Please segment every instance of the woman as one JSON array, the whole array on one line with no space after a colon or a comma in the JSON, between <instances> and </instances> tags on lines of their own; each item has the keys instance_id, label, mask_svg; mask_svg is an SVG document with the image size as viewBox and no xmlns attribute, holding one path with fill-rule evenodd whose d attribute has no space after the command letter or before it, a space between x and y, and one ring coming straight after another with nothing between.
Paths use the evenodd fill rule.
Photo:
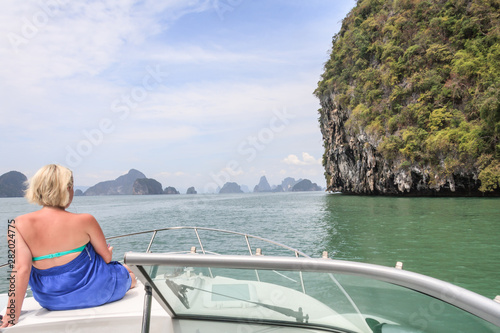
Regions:
<instances>
[{"instance_id":1,"label":"woman","mask_svg":"<svg viewBox=\"0 0 500 333\"><path fill-rule=\"evenodd\" d=\"M20 216L15 219L14 235L11 231L10 245L15 239L15 288L9 296L9 306L0 328L12 326L18 321L28 283L31 287L35 299L44 307L50 310L64 310L97 306L121 299L127 291L135 286L135 276L127 267L115 261L111 261L113 247L108 247L103 233L96 219L91 214L74 214L65 210L71 203L74 196L72 171L64 167L52 164L41 168L31 179L25 196L29 202L43 206L40 210Z\"/></svg>"}]
</instances>

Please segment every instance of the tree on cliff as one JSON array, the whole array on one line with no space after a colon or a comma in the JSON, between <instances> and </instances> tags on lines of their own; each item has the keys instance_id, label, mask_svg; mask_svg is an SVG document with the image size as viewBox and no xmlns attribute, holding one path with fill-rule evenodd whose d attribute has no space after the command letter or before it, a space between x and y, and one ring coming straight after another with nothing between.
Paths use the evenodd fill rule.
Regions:
<instances>
[{"instance_id":1,"label":"tree on cliff","mask_svg":"<svg viewBox=\"0 0 500 333\"><path fill-rule=\"evenodd\" d=\"M489 192L500 193L500 2L491 0L358 0L356 5L343 21L341 31L334 36L331 54L315 93L322 105L319 120L324 139L325 151L323 162L329 190L340 190L355 193L395 193L449 190L454 193L460 185L468 195ZM355 179L365 186L356 188Z\"/></svg>"}]
</instances>

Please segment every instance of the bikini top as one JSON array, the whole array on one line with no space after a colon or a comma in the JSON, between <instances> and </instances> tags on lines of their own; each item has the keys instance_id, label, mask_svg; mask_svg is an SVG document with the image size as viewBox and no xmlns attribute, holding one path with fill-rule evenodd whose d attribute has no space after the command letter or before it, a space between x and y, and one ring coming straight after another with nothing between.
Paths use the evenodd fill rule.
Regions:
<instances>
[{"instance_id":1,"label":"bikini top","mask_svg":"<svg viewBox=\"0 0 500 333\"><path fill-rule=\"evenodd\" d=\"M76 252L80 252L84 250L87 244L86 244L82 246L74 249L72 250L60 252L55 253L41 256L35 257L32 258L33 261L36 261L44 259L54 258L62 256L68 254Z\"/></svg>"}]
</instances>

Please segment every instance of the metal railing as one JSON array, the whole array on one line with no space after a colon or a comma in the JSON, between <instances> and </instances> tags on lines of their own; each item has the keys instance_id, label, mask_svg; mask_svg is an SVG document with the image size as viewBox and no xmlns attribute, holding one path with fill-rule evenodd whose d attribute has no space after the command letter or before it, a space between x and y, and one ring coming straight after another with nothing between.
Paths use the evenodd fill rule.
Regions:
<instances>
[{"instance_id":1,"label":"metal railing","mask_svg":"<svg viewBox=\"0 0 500 333\"><path fill-rule=\"evenodd\" d=\"M107 240L111 240L147 234L152 234L145 252L147 253L151 253L151 248L158 233L160 232L186 230L192 230L194 233L200 248L202 254L219 254L219 253L208 250L201 237L199 231L206 231L234 235L243 237L250 256L257 255L261 255L261 249L257 247L254 251L250 243L251 239L265 242L292 252L295 257L304 257L309 258L309 256L299 250L278 242L250 234L221 229L214 228L187 226L179 226L175 227L169 227L144 231L140 232L131 233L123 235L108 237ZM300 284L303 292L305 293L305 286L303 281L302 272L300 272ZM257 281L260 281L259 272L255 270ZM276 274L280 274L279 272L275 272ZM188 252L187 250L182 252Z\"/></svg>"},{"instance_id":2,"label":"metal railing","mask_svg":"<svg viewBox=\"0 0 500 333\"><path fill-rule=\"evenodd\" d=\"M208 231L217 232L241 236L243 237L250 255L255 255L250 243L250 239L262 241L282 248L293 252L295 257L303 256L304 257L309 257L308 255L296 249L272 240L249 234L220 229L212 228L188 226L179 226L175 227L169 227L125 234L115 236L107 237L106 241L117 239L140 235L152 234L145 252L147 253L151 253L151 248L158 233L161 232L181 230L192 230L194 233L201 250L203 254L216 254L218 253L207 250L200 236L199 231ZM0 269L9 265L9 263L0 264Z\"/></svg>"},{"instance_id":3,"label":"metal railing","mask_svg":"<svg viewBox=\"0 0 500 333\"><path fill-rule=\"evenodd\" d=\"M500 305L492 300L468 290L440 280L420 274L389 267L363 263L328 259L279 257L223 255L219 256L194 256L182 254L138 253L131 252L125 254L125 263L129 265L142 266L150 266L155 265L177 267L181 266L263 270L297 271L304 272L317 272L331 274L344 274L369 278L400 286L432 297L461 309L500 327Z\"/></svg>"},{"instance_id":4,"label":"metal railing","mask_svg":"<svg viewBox=\"0 0 500 333\"><path fill-rule=\"evenodd\" d=\"M296 249L275 241L249 234L221 229L203 227L185 226L179 226L177 227L169 227L138 232L115 236L108 237L105 239L110 240L133 236L148 234L152 234L151 238L145 251L147 253L151 253L151 248L158 232L181 230L193 230L201 250L203 254L217 254L214 252L208 251L205 247L198 231L206 231L217 232L241 236L244 238L247 247L250 255L254 255L249 239L253 239L266 242L270 244L274 245L293 252L295 257L303 256L304 257L309 257L308 255Z\"/></svg>"}]
</instances>

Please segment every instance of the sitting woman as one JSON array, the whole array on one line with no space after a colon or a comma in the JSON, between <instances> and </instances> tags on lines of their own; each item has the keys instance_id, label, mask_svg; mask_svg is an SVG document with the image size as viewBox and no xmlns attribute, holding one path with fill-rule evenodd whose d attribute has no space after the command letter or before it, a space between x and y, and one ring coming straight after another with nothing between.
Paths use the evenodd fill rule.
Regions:
<instances>
[{"instance_id":1,"label":"sitting woman","mask_svg":"<svg viewBox=\"0 0 500 333\"><path fill-rule=\"evenodd\" d=\"M25 196L29 202L44 206L40 210L17 217L15 221L15 238L15 287L14 294L9 299L9 305L14 304L16 310L8 309L0 328L14 325L19 319L25 293L29 282L34 297L42 307L52 310L63 310L92 307L115 301L121 299L129 289L135 286L135 276L127 267L115 261L111 261L113 248L107 245L104 234L95 218L89 214L75 214L65 210L72 201L74 192L72 172L67 168L57 165L47 165L39 170L30 181Z\"/></svg>"}]
</instances>

